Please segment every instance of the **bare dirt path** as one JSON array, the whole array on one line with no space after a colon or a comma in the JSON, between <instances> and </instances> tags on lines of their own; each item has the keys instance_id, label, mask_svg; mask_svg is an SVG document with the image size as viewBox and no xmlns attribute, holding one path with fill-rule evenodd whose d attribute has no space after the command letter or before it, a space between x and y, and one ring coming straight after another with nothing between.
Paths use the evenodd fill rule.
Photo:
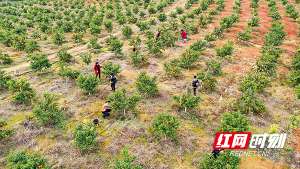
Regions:
<instances>
[{"instance_id":1,"label":"bare dirt path","mask_svg":"<svg viewBox=\"0 0 300 169\"><path fill-rule=\"evenodd\" d=\"M279 74L288 74L289 69L287 65L291 65L292 58L293 58L295 53L299 47L299 45L300 39L298 35L299 33L299 24L295 21L287 16L285 8L282 4L283 3L277 2L278 10L282 18L282 20L281 21L284 26L284 30L286 33L286 37L281 47L283 50L283 54L281 55L280 62L283 64L280 64L278 70Z\"/></svg>"},{"instance_id":2,"label":"bare dirt path","mask_svg":"<svg viewBox=\"0 0 300 169\"><path fill-rule=\"evenodd\" d=\"M242 76L246 74L253 66L259 55L259 49L255 47L251 46L240 45L240 44L237 39L237 37L238 33L243 31L246 29L248 21L251 17L251 6L250 8L251 1L243 0L241 2L241 7L240 20L230 31L225 34L226 39L233 39L235 46L235 53L233 57L233 62L225 65L224 64L223 69L224 73L228 74L232 74L235 76ZM225 41L223 40L216 43L217 47L222 45Z\"/></svg>"},{"instance_id":3,"label":"bare dirt path","mask_svg":"<svg viewBox=\"0 0 300 169\"><path fill-rule=\"evenodd\" d=\"M264 35L268 32L270 27L271 27L272 18L268 16L268 6L266 1L264 0L260 0L259 2L258 15L259 19L260 17L259 26L259 27L254 29L253 33L252 34L253 38L249 41L251 42L258 47L260 47L263 45L264 41Z\"/></svg>"}]
</instances>

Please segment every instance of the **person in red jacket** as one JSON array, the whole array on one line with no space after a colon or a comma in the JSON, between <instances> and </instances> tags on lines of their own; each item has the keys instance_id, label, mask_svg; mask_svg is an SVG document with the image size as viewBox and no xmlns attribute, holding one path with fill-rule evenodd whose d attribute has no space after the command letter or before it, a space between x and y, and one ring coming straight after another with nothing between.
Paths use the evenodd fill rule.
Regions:
<instances>
[{"instance_id":1,"label":"person in red jacket","mask_svg":"<svg viewBox=\"0 0 300 169\"><path fill-rule=\"evenodd\" d=\"M186 43L187 39L187 32L182 29L181 32L181 37L183 42Z\"/></svg>"},{"instance_id":2,"label":"person in red jacket","mask_svg":"<svg viewBox=\"0 0 300 169\"><path fill-rule=\"evenodd\" d=\"M100 80L101 77L101 65L100 65L98 60L97 60L94 66L94 71L97 78L98 76Z\"/></svg>"}]
</instances>

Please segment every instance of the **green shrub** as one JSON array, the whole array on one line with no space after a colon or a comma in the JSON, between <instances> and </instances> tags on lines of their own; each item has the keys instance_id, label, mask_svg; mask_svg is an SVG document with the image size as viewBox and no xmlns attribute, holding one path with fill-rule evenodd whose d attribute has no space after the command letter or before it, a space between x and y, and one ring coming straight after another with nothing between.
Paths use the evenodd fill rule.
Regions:
<instances>
[{"instance_id":1,"label":"green shrub","mask_svg":"<svg viewBox=\"0 0 300 169\"><path fill-rule=\"evenodd\" d=\"M47 160L40 155L35 153L31 153L24 151L16 151L9 154L6 160L7 162L7 166L6 164L7 169L50 169Z\"/></svg>"},{"instance_id":2,"label":"green shrub","mask_svg":"<svg viewBox=\"0 0 300 169\"><path fill-rule=\"evenodd\" d=\"M51 63L50 65L48 57L45 54L39 53L34 53L28 56L29 60L30 59L31 64L31 68L35 71L41 71L47 69L51 67Z\"/></svg>"},{"instance_id":3,"label":"green shrub","mask_svg":"<svg viewBox=\"0 0 300 169\"><path fill-rule=\"evenodd\" d=\"M294 57L292 61L292 69L295 70L300 71L300 50L299 50Z\"/></svg>"},{"instance_id":4,"label":"green shrub","mask_svg":"<svg viewBox=\"0 0 300 169\"><path fill-rule=\"evenodd\" d=\"M233 44L232 42L228 42L220 48L217 48L216 50L217 56L224 57L225 57L232 54L234 49Z\"/></svg>"},{"instance_id":5,"label":"green shrub","mask_svg":"<svg viewBox=\"0 0 300 169\"><path fill-rule=\"evenodd\" d=\"M170 5L171 1L165 2L167 1L162 1L158 3L156 7L157 11L161 11L162 13L163 8L167 6L169 2Z\"/></svg>"},{"instance_id":6,"label":"green shrub","mask_svg":"<svg viewBox=\"0 0 300 169\"><path fill-rule=\"evenodd\" d=\"M215 30L212 32L212 34L216 39L219 39L223 37L224 29L220 27L217 27L213 29Z\"/></svg>"},{"instance_id":7,"label":"green shrub","mask_svg":"<svg viewBox=\"0 0 300 169\"><path fill-rule=\"evenodd\" d=\"M276 74L276 70L278 59L279 56L270 54L263 54L257 62L256 65L256 70L259 72L267 74L269 76L275 76Z\"/></svg>"},{"instance_id":8,"label":"green shrub","mask_svg":"<svg viewBox=\"0 0 300 169\"><path fill-rule=\"evenodd\" d=\"M8 89L9 85L8 87L9 84L7 83L12 80L12 77L8 75L3 71L0 70L0 90L4 89Z\"/></svg>"},{"instance_id":9,"label":"green shrub","mask_svg":"<svg viewBox=\"0 0 300 169\"><path fill-rule=\"evenodd\" d=\"M155 56L161 56L162 54L162 48L161 43L157 43L156 39L153 37L148 37L146 44L147 44L147 48L149 51L149 53Z\"/></svg>"},{"instance_id":10,"label":"green shrub","mask_svg":"<svg viewBox=\"0 0 300 169\"><path fill-rule=\"evenodd\" d=\"M135 163L135 161L136 157L129 154L129 153L127 148L124 148L121 153L121 157L120 158L116 160L114 167L114 169L143 169L143 167L142 166Z\"/></svg>"},{"instance_id":11,"label":"green shrub","mask_svg":"<svg viewBox=\"0 0 300 169\"><path fill-rule=\"evenodd\" d=\"M147 57L143 55L143 54L138 51L134 52L130 55L130 56L132 64L136 67L139 67L145 65L147 62Z\"/></svg>"},{"instance_id":12,"label":"green shrub","mask_svg":"<svg viewBox=\"0 0 300 169\"><path fill-rule=\"evenodd\" d=\"M217 3L217 9L218 11L222 11L225 7L225 1L223 0L217 0L216 5Z\"/></svg>"},{"instance_id":13,"label":"green shrub","mask_svg":"<svg viewBox=\"0 0 300 169\"><path fill-rule=\"evenodd\" d=\"M227 132L225 131L235 132L233 131L240 132L248 131L250 130L250 126L248 118L244 115L238 112L229 112L222 114L220 128L217 130Z\"/></svg>"},{"instance_id":14,"label":"green shrub","mask_svg":"<svg viewBox=\"0 0 300 169\"><path fill-rule=\"evenodd\" d=\"M150 25L149 21L137 21L137 24L135 24L139 27L140 31L144 32L145 31L150 29Z\"/></svg>"},{"instance_id":15,"label":"green shrub","mask_svg":"<svg viewBox=\"0 0 300 169\"><path fill-rule=\"evenodd\" d=\"M113 8L109 9L106 11L106 18L110 19L113 18L114 18L114 13L112 9ZM110 21L112 20L107 20Z\"/></svg>"},{"instance_id":16,"label":"green shrub","mask_svg":"<svg viewBox=\"0 0 300 169\"><path fill-rule=\"evenodd\" d=\"M257 98L253 92L252 91L248 91L244 93L243 93L241 97L239 99L236 104L236 109L240 112L246 114L252 113L257 114L261 114L265 112L266 110L266 108L263 102Z\"/></svg>"},{"instance_id":17,"label":"green shrub","mask_svg":"<svg viewBox=\"0 0 300 169\"><path fill-rule=\"evenodd\" d=\"M104 23L105 26L108 32L112 32L113 28L113 25L112 20L106 20Z\"/></svg>"},{"instance_id":18,"label":"green shrub","mask_svg":"<svg viewBox=\"0 0 300 169\"><path fill-rule=\"evenodd\" d=\"M167 17L165 13L160 13L158 16L159 21L163 22L167 20Z\"/></svg>"},{"instance_id":19,"label":"green shrub","mask_svg":"<svg viewBox=\"0 0 300 169\"><path fill-rule=\"evenodd\" d=\"M71 62L73 57L71 57L73 56L66 51L68 50L64 48L60 50L59 51L57 54L57 55L59 58L60 62L64 62L63 63L65 62L67 63Z\"/></svg>"},{"instance_id":20,"label":"green shrub","mask_svg":"<svg viewBox=\"0 0 300 169\"><path fill-rule=\"evenodd\" d=\"M81 74L77 79L77 84L84 92L88 94L92 94L92 93L96 92L97 87L100 82L98 78L96 76L92 75L87 75L85 76Z\"/></svg>"},{"instance_id":21,"label":"green shrub","mask_svg":"<svg viewBox=\"0 0 300 169\"><path fill-rule=\"evenodd\" d=\"M9 91L13 93L13 101L19 104L30 104L33 100L35 96L36 95L34 90L30 87L30 85L26 80L22 79L20 80L11 80L7 82L8 84Z\"/></svg>"},{"instance_id":22,"label":"green shrub","mask_svg":"<svg viewBox=\"0 0 300 169\"><path fill-rule=\"evenodd\" d=\"M1 118L0 119L0 128L1 128L7 125L7 123L5 119Z\"/></svg>"},{"instance_id":23,"label":"green shrub","mask_svg":"<svg viewBox=\"0 0 300 169\"><path fill-rule=\"evenodd\" d=\"M212 154L205 154L201 160L199 164L199 169L237 169L239 168L240 158L230 153L230 151L226 151L222 153L220 153L220 155L216 157L218 158L214 158Z\"/></svg>"},{"instance_id":24,"label":"green shrub","mask_svg":"<svg viewBox=\"0 0 300 169\"><path fill-rule=\"evenodd\" d=\"M130 16L128 19L129 23L133 24L137 23L137 19L138 21L137 17L133 16Z\"/></svg>"},{"instance_id":25,"label":"green shrub","mask_svg":"<svg viewBox=\"0 0 300 169\"><path fill-rule=\"evenodd\" d=\"M219 61L212 59L213 60L209 60L206 64L207 64L207 71L211 74L215 76L218 76L222 74L221 63Z\"/></svg>"},{"instance_id":26,"label":"green shrub","mask_svg":"<svg viewBox=\"0 0 300 169\"><path fill-rule=\"evenodd\" d=\"M295 20L299 17L299 13L292 4L287 4L289 5L286 5L285 9L286 7L286 11L289 16L290 17L294 19Z\"/></svg>"},{"instance_id":27,"label":"green shrub","mask_svg":"<svg viewBox=\"0 0 300 169\"><path fill-rule=\"evenodd\" d=\"M298 84L295 88L296 97L299 99L300 99L300 84Z\"/></svg>"},{"instance_id":28,"label":"green shrub","mask_svg":"<svg viewBox=\"0 0 300 169\"><path fill-rule=\"evenodd\" d=\"M249 41L251 38L251 31L252 33L251 29L246 29L245 31L241 32L238 33L238 40L243 41Z\"/></svg>"},{"instance_id":29,"label":"green shrub","mask_svg":"<svg viewBox=\"0 0 300 169\"><path fill-rule=\"evenodd\" d=\"M14 133L14 131L10 129L5 128L5 127L7 124L6 120L5 120L1 118L0 119L0 141L9 137Z\"/></svg>"},{"instance_id":30,"label":"green shrub","mask_svg":"<svg viewBox=\"0 0 300 169\"><path fill-rule=\"evenodd\" d=\"M180 58L180 67L187 69L187 68L191 68L194 64L195 62L199 60L200 57L200 53L196 51L192 50L188 49L190 50L186 50L182 55Z\"/></svg>"},{"instance_id":31,"label":"green shrub","mask_svg":"<svg viewBox=\"0 0 300 169\"><path fill-rule=\"evenodd\" d=\"M1 129L1 126L0 129L0 141L5 139L11 136L12 134L13 136L14 131L13 130L5 129Z\"/></svg>"},{"instance_id":32,"label":"green shrub","mask_svg":"<svg viewBox=\"0 0 300 169\"><path fill-rule=\"evenodd\" d=\"M204 39L209 42L217 40L217 36L212 33L208 34L207 34Z\"/></svg>"},{"instance_id":33,"label":"green shrub","mask_svg":"<svg viewBox=\"0 0 300 169\"><path fill-rule=\"evenodd\" d=\"M25 51L28 53L31 53L39 49L39 46L36 41L31 40L27 40L29 41L26 41L25 47Z\"/></svg>"},{"instance_id":34,"label":"green shrub","mask_svg":"<svg viewBox=\"0 0 300 169\"><path fill-rule=\"evenodd\" d=\"M300 127L300 115L292 115L289 117L289 121L288 128L291 129L295 129Z\"/></svg>"},{"instance_id":35,"label":"green shrub","mask_svg":"<svg viewBox=\"0 0 300 169\"><path fill-rule=\"evenodd\" d=\"M131 38L131 40L129 41L129 45L135 47L133 48L139 49L141 44L141 40L139 36L138 36Z\"/></svg>"},{"instance_id":36,"label":"green shrub","mask_svg":"<svg viewBox=\"0 0 300 169\"><path fill-rule=\"evenodd\" d=\"M26 39L27 38L23 35L14 35L12 38L12 47L19 51L21 51L25 49Z\"/></svg>"},{"instance_id":37,"label":"green shrub","mask_svg":"<svg viewBox=\"0 0 300 169\"><path fill-rule=\"evenodd\" d=\"M187 110L191 110L196 108L199 104L200 100L201 100L199 96L194 96L189 90L188 92L183 94L184 95L178 96L174 96L173 98L176 104L180 109L184 109L185 112L187 112Z\"/></svg>"},{"instance_id":38,"label":"green shrub","mask_svg":"<svg viewBox=\"0 0 300 169\"><path fill-rule=\"evenodd\" d=\"M151 14L155 14L157 12L154 5L152 3L148 8L148 12Z\"/></svg>"},{"instance_id":39,"label":"green shrub","mask_svg":"<svg viewBox=\"0 0 300 169\"><path fill-rule=\"evenodd\" d=\"M279 127L281 127L277 124L271 124L269 128L268 134L269 133L271 134L278 133Z\"/></svg>"},{"instance_id":40,"label":"green shrub","mask_svg":"<svg viewBox=\"0 0 300 169\"><path fill-rule=\"evenodd\" d=\"M80 32L79 33L75 33L72 38L73 38L74 42L77 43L82 43L83 41L83 39L84 33Z\"/></svg>"},{"instance_id":41,"label":"green shrub","mask_svg":"<svg viewBox=\"0 0 300 169\"><path fill-rule=\"evenodd\" d=\"M91 123L86 124L82 123L82 124L77 125L74 132L74 140L76 147L77 147L82 151L88 151L92 150L97 146L97 142L96 138L97 136L97 132L95 126Z\"/></svg>"},{"instance_id":42,"label":"green shrub","mask_svg":"<svg viewBox=\"0 0 300 169\"><path fill-rule=\"evenodd\" d=\"M190 49L195 51L200 52L202 51L207 47L208 43L206 40L200 40L194 43L190 46Z\"/></svg>"},{"instance_id":43,"label":"green shrub","mask_svg":"<svg viewBox=\"0 0 300 169\"><path fill-rule=\"evenodd\" d=\"M126 16L125 16L122 14L117 14L116 18L117 22L121 25L125 24L127 21Z\"/></svg>"},{"instance_id":44,"label":"green shrub","mask_svg":"<svg viewBox=\"0 0 300 169\"><path fill-rule=\"evenodd\" d=\"M141 99L140 96L135 94L131 95L127 95L125 89L121 90L117 90L109 95L108 98L108 99L110 102L111 107L113 111L118 113L117 117L126 117L126 113L130 112L134 112L138 103L140 100Z\"/></svg>"},{"instance_id":45,"label":"green shrub","mask_svg":"<svg viewBox=\"0 0 300 169\"><path fill-rule=\"evenodd\" d=\"M90 40L88 44L88 47L93 49L97 50L101 49L101 46L98 44L97 39L97 38L94 38L90 39Z\"/></svg>"},{"instance_id":46,"label":"green shrub","mask_svg":"<svg viewBox=\"0 0 300 169\"><path fill-rule=\"evenodd\" d=\"M88 53L84 53L80 55L81 60L87 65L89 65L91 63L92 55Z\"/></svg>"},{"instance_id":47,"label":"green shrub","mask_svg":"<svg viewBox=\"0 0 300 169\"><path fill-rule=\"evenodd\" d=\"M164 69L167 76L172 77L178 77L182 75L182 68L180 66L180 61L176 59L175 60L171 60L171 61L164 64Z\"/></svg>"},{"instance_id":48,"label":"green shrub","mask_svg":"<svg viewBox=\"0 0 300 169\"><path fill-rule=\"evenodd\" d=\"M261 52L262 54L271 55L275 55L272 57L276 58L279 58L281 53L283 52L281 48L273 46L263 46Z\"/></svg>"},{"instance_id":49,"label":"green shrub","mask_svg":"<svg viewBox=\"0 0 300 169\"><path fill-rule=\"evenodd\" d=\"M114 37L110 37L108 41L109 47L110 45L110 50L114 52L116 56L122 55L122 50L123 44L118 38Z\"/></svg>"},{"instance_id":50,"label":"green shrub","mask_svg":"<svg viewBox=\"0 0 300 169\"><path fill-rule=\"evenodd\" d=\"M101 32L101 27L99 25L92 23L90 23L89 26L91 34L96 35L96 34L100 34Z\"/></svg>"},{"instance_id":51,"label":"green shrub","mask_svg":"<svg viewBox=\"0 0 300 169\"><path fill-rule=\"evenodd\" d=\"M63 127L65 121L65 117L64 113L61 108L60 109L56 100L58 99L52 94L46 93L43 95L43 99L36 105L35 106L32 111L34 116L41 124L45 126L58 127Z\"/></svg>"},{"instance_id":52,"label":"green shrub","mask_svg":"<svg viewBox=\"0 0 300 169\"><path fill-rule=\"evenodd\" d=\"M103 74L108 77L109 76L112 74L116 75L120 73L121 71L121 66L118 64L114 64L111 62L105 62L107 63L103 64L102 71Z\"/></svg>"},{"instance_id":53,"label":"green shrub","mask_svg":"<svg viewBox=\"0 0 300 169\"><path fill-rule=\"evenodd\" d=\"M240 86L240 90L243 92L247 92L245 91L249 90L253 92L261 92L269 85L271 81L270 77L265 74L261 73L257 73L255 72L247 75L243 80Z\"/></svg>"},{"instance_id":54,"label":"green shrub","mask_svg":"<svg viewBox=\"0 0 300 169\"><path fill-rule=\"evenodd\" d=\"M222 29L227 29L233 26L234 23L238 21L238 15L234 14L231 15L226 17L225 17L221 20L220 24Z\"/></svg>"},{"instance_id":55,"label":"green shrub","mask_svg":"<svg viewBox=\"0 0 300 169\"><path fill-rule=\"evenodd\" d=\"M217 81L210 73L206 72L202 72L198 74L197 77L200 81L201 79L202 84L201 82L202 85L201 90L203 90L209 92L215 91L216 87Z\"/></svg>"},{"instance_id":56,"label":"green shrub","mask_svg":"<svg viewBox=\"0 0 300 169\"><path fill-rule=\"evenodd\" d=\"M183 8L179 7L176 7L176 13L178 14L182 14L184 12Z\"/></svg>"},{"instance_id":57,"label":"green shrub","mask_svg":"<svg viewBox=\"0 0 300 169\"><path fill-rule=\"evenodd\" d=\"M206 28L208 24L208 21L207 16L203 15L201 15L199 19L199 26L202 28Z\"/></svg>"},{"instance_id":58,"label":"green shrub","mask_svg":"<svg viewBox=\"0 0 300 169\"><path fill-rule=\"evenodd\" d=\"M296 86L300 84L300 71L292 71L289 76L289 82L292 86Z\"/></svg>"},{"instance_id":59,"label":"green shrub","mask_svg":"<svg viewBox=\"0 0 300 169\"><path fill-rule=\"evenodd\" d=\"M265 39L265 45L270 46L277 46L281 45L286 35L286 33L284 31L284 26L280 23L276 22L274 23L273 23L271 27L269 32L266 34Z\"/></svg>"},{"instance_id":60,"label":"green shrub","mask_svg":"<svg viewBox=\"0 0 300 169\"><path fill-rule=\"evenodd\" d=\"M72 79L77 79L79 77L80 73L80 72L76 70L72 70L72 69L65 66L61 66L60 68L59 75L63 77L66 77Z\"/></svg>"},{"instance_id":61,"label":"green shrub","mask_svg":"<svg viewBox=\"0 0 300 169\"><path fill-rule=\"evenodd\" d=\"M217 15L218 13L218 11L216 10L210 10L208 13L208 15L213 16Z\"/></svg>"},{"instance_id":62,"label":"green shrub","mask_svg":"<svg viewBox=\"0 0 300 169\"><path fill-rule=\"evenodd\" d=\"M146 96L152 97L157 95L158 94L158 90L156 77L150 77L150 76L145 73L147 72L143 72L139 74L137 79L136 82L136 86L138 91L142 94Z\"/></svg>"},{"instance_id":63,"label":"green shrub","mask_svg":"<svg viewBox=\"0 0 300 169\"><path fill-rule=\"evenodd\" d=\"M7 65L12 63L13 61L9 55L8 54L0 53L0 64Z\"/></svg>"},{"instance_id":64,"label":"green shrub","mask_svg":"<svg viewBox=\"0 0 300 169\"><path fill-rule=\"evenodd\" d=\"M168 47L172 47L175 46L175 41L176 43L177 38L173 32L170 28L163 28L162 27L160 36L158 40L159 41L155 40L156 42L153 43L158 43L158 45L162 48Z\"/></svg>"},{"instance_id":65,"label":"green shrub","mask_svg":"<svg viewBox=\"0 0 300 169\"><path fill-rule=\"evenodd\" d=\"M277 8L269 8L271 9L268 15L274 20L280 20L282 18L280 14L277 10Z\"/></svg>"},{"instance_id":66,"label":"green shrub","mask_svg":"<svg viewBox=\"0 0 300 169\"><path fill-rule=\"evenodd\" d=\"M253 16L248 22L248 26L255 27L259 26L259 21L260 21L259 17L255 16Z\"/></svg>"},{"instance_id":67,"label":"green shrub","mask_svg":"<svg viewBox=\"0 0 300 169\"><path fill-rule=\"evenodd\" d=\"M132 34L132 30L131 27L126 25L126 27L125 25L122 29L122 33L124 37L125 36L128 40L130 38Z\"/></svg>"},{"instance_id":68,"label":"green shrub","mask_svg":"<svg viewBox=\"0 0 300 169\"><path fill-rule=\"evenodd\" d=\"M155 136L160 137L167 137L173 140L176 140L177 138L177 129L179 128L180 124L179 120L174 116L162 113L162 114L157 115L154 119L152 123L152 129Z\"/></svg>"},{"instance_id":69,"label":"green shrub","mask_svg":"<svg viewBox=\"0 0 300 169\"><path fill-rule=\"evenodd\" d=\"M186 23L184 28L187 30L188 34L193 35L198 33L198 25L192 22L188 22L190 23Z\"/></svg>"},{"instance_id":70,"label":"green shrub","mask_svg":"<svg viewBox=\"0 0 300 169\"><path fill-rule=\"evenodd\" d=\"M259 0L251 0L251 8L258 8L259 4L258 5Z\"/></svg>"},{"instance_id":71,"label":"green shrub","mask_svg":"<svg viewBox=\"0 0 300 169\"><path fill-rule=\"evenodd\" d=\"M54 44L58 45L62 45L65 39L64 34L64 32L59 30L55 31L52 37Z\"/></svg>"}]
</instances>

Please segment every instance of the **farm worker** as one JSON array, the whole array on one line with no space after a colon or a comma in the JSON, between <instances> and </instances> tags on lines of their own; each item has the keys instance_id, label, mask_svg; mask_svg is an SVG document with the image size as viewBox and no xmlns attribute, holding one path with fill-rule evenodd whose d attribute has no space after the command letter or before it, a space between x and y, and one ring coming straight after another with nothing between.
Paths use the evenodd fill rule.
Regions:
<instances>
[{"instance_id":1,"label":"farm worker","mask_svg":"<svg viewBox=\"0 0 300 169\"><path fill-rule=\"evenodd\" d=\"M111 87L112 91L115 91L117 80L116 76L113 74L110 75L110 79Z\"/></svg>"},{"instance_id":2,"label":"farm worker","mask_svg":"<svg viewBox=\"0 0 300 169\"><path fill-rule=\"evenodd\" d=\"M183 42L186 43L187 39L187 32L182 29L181 32L181 37Z\"/></svg>"},{"instance_id":3,"label":"farm worker","mask_svg":"<svg viewBox=\"0 0 300 169\"><path fill-rule=\"evenodd\" d=\"M223 149L215 149L212 151L212 155L215 157L213 158L217 158L218 157L220 153Z\"/></svg>"},{"instance_id":4,"label":"farm worker","mask_svg":"<svg viewBox=\"0 0 300 169\"><path fill-rule=\"evenodd\" d=\"M196 93L197 89L200 85L200 81L198 80L196 76L195 75L192 81L193 92L196 97Z\"/></svg>"},{"instance_id":5,"label":"farm worker","mask_svg":"<svg viewBox=\"0 0 300 169\"><path fill-rule=\"evenodd\" d=\"M99 123L99 119L95 118L97 119L93 119L93 123L94 125L98 125Z\"/></svg>"},{"instance_id":6,"label":"farm worker","mask_svg":"<svg viewBox=\"0 0 300 169\"><path fill-rule=\"evenodd\" d=\"M102 110L103 118L109 117L108 116L110 115L111 109L110 104L109 106L110 101L107 101L103 106L103 112Z\"/></svg>"},{"instance_id":7,"label":"farm worker","mask_svg":"<svg viewBox=\"0 0 300 169\"><path fill-rule=\"evenodd\" d=\"M159 38L161 33L161 31L159 30L156 35L156 42Z\"/></svg>"},{"instance_id":8,"label":"farm worker","mask_svg":"<svg viewBox=\"0 0 300 169\"><path fill-rule=\"evenodd\" d=\"M94 71L97 78L98 76L100 80L101 76L101 65L99 63L98 58L94 66Z\"/></svg>"}]
</instances>

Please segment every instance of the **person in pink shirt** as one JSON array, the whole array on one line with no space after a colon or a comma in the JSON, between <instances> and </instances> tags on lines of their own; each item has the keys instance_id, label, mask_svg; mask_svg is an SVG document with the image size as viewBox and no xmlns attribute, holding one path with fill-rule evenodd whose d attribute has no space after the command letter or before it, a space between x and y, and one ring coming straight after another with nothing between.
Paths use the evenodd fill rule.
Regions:
<instances>
[{"instance_id":1,"label":"person in pink shirt","mask_svg":"<svg viewBox=\"0 0 300 169\"><path fill-rule=\"evenodd\" d=\"M182 29L181 32L181 36L183 43L186 43L187 39L187 32Z\"/></svg>"}]
</instances>

